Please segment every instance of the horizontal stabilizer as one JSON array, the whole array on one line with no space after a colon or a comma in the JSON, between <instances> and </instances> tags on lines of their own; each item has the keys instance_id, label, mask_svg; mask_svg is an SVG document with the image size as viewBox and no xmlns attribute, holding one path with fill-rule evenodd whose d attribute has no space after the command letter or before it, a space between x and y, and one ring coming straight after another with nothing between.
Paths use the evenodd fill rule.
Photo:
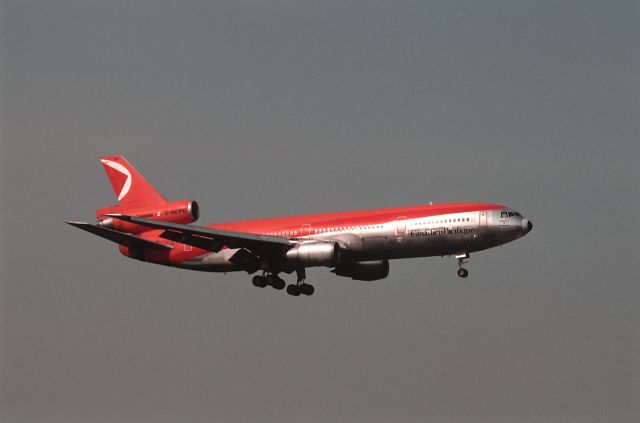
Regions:
<instances>
[{"instance_id":1,"label":"horizontal stabilizer","mask_svg":"<svg viewBox=\"0 0 640 423\"><path fill-rule=\"evenodd\" d=\"M66 223L116 243L129 247L135 247L154 250L168 250L172 249L172 246L155 242L129 234L83 222L68 222Z\"/></svg>"}]
</instances>

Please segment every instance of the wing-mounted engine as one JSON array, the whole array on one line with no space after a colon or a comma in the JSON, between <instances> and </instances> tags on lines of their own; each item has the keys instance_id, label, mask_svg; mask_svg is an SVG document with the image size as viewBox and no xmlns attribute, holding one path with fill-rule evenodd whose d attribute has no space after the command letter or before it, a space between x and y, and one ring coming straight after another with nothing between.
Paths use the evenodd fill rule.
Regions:
<instances>
[{"instance_id":1,"label":"wing-mounted engine","mask_svg":"<svg viewBox=\"0 0 640 423\"><path fill-rule=\"evenodd\" d=\"M286 259L293 264L305 267L320 266L333 266L339 261L340 255L340 248L338 243L330 242L312 242L299 244L286 252Z\"/></svg>"},{"instance_id":2,"label":"wing-mounted engine","mask_svg":"<svg viewBox=\"0 0 640 423\"><path fill-rule=\"evenodd\" d=\"M96 210L96 216L99 226L129 233L138 233L151 230L150 228L122 220L106 216L106 214L121 214L153 220L183 224L193 223L199 218L199 207L197 202L193 200L182 200L180 201L163 203L154 205L149 205L135 208L119 206L112 206Z\"/></svg>"},{"instance_id":3,"label":"wing-mounted engine","mask_svg":"<svg viewBox=\"0 0 640 423\"><path fill-rule=\"evenodd\" d=\"M378 261L371 261L347 263L338 263L332 272L339 276L349 277L355 280L367 281L371 281L383 279L387 277L389 273L389 264L388 260L380 260Z\"/></svg>"}]
</instances>

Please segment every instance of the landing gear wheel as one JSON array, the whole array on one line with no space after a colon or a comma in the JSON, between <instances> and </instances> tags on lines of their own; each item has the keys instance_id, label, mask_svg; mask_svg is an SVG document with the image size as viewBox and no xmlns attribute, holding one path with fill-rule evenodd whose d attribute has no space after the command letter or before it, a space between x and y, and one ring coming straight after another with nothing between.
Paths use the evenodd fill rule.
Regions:
<instances>
[{"instance_id":1,"label":"landing gear wheel","mask_svg":"<svg viewBox=\"0 0 640 423\"><path fill-rule=\"evenodd\" d=\"M294 296L298 296L302 294L309 296L313 294L315 290L313 286L304 282L306 277L306 273L304 268L296 269L297 277L297 281L295 284L291 284L287 286L286 290L288 294Z\"/></svg>"},{"instance_id":2,"label":"landing gear wheel","mask_svg":"<svg viewBox=\"0 0 640 423\"><path fill-rule=\"evenodd\" d=\"M271 281L271 285L274 289L278 290L281 290L285 288L286 283L285 282L282 278L276 276L272 282Z\"/></svg>"},{"instance_id":3,"label":"landing gear wheel","mask_svg":"<svg viewBox=\"0 0 640 423\"><path fill-rule=\"evenodd\" d=\"M300 290L302 294L309 296L313 295L314 291L315 293L315 288L312 286L314 285L306 284L307 283L300 285Z\"/></svg>"},{"instance_id":4,"label":"landing gear wheel","mask_svg":"<svg viewBox=\"0 0 640 423\"><path fill-rule=\"evenodd\" d=\"M464 268L463 269L463 265L467 263L470 256L468 250L464 253L456 255L456 258L458 263L459 269L457 273L459 277L464 278L468 276L469 272Z\"/></svg>"},{"instance_id":5,"label":"landing gear wheel","mask_svg":"<svg viewBox=\"0 0 640 423\"><path fill-rule=\"evenodd\" d=\"M252 284L257 287L262 288L266 287L267 285L267 278L263 276L254 276L252 279Z\"/></svg>"},{"instance_id":6,"label":"landing gear wheel","mask_svg":"<svg viewBox=\"0 0 640 423\"><path fill-rule=\"evenodd\" d=\"M288 294L294 296L298 296L301 294L301 290L299 286L297 285L291 284L287 286L286 290Z\"/></svg>"}]
</instances>

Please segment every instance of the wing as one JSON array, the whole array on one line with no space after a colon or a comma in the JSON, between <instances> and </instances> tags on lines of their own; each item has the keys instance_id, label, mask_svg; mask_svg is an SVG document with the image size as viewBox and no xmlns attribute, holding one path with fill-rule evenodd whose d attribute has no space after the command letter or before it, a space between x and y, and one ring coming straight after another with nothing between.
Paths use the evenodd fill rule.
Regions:
<instances>
[{"instance_id":1,"label":"wing","mask_svg":"<svg viewBox=\"0 0 640 423\"><path fill-rule=\"evenodd\" d=\"M192 225L171 223L117 214L107 214L111 217L151 228L164 230L160 237L214 252L220 251L222 247L235 248L242 248L259 255L268 256L282 254L294 246L288 239L282 237L262 235L241 232L221 230Z\"/></svg>"},{"instance_id":2,"label":"wing","mask_svg":"<svg viewBox=\"0 0 640 423\"><path fill-rule=\"evenodd\" d=\"M129 234L83 222L74 222L70 221L66 223L109 240L116 243L130 247L135 247L158 250L168 250L172 249L172 246L158 243Z\"/></svg>"}]
</instances>

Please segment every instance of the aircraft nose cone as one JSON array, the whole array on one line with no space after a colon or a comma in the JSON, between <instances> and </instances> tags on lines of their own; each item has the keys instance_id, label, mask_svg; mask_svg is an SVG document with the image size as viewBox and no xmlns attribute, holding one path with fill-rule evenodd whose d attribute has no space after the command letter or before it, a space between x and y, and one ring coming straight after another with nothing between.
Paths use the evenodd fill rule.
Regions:
<instances>
[{"instance_id":1,"label":"aircraft nose cone","mask_svg":"<svg viewBox=\"0 0 640 423\"><path fill-rule=\"evenodd\" d=\"M522 224L522 228L525 233L527 233L531 231L533 227L533 226L532 222L527 219L523 219Z\"/></svg>"}]
</instances>

